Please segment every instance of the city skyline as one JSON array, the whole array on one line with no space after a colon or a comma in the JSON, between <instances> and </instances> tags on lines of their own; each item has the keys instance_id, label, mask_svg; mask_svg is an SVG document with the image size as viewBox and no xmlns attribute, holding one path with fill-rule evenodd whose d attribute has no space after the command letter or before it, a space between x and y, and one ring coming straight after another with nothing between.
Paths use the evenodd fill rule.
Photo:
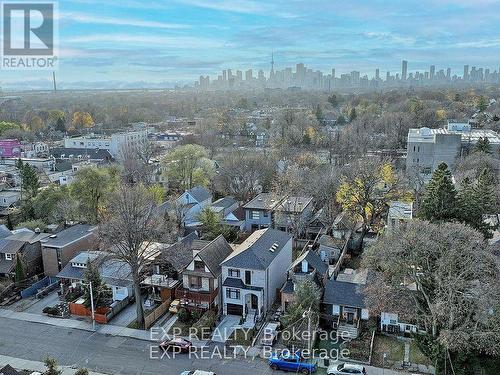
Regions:
<instances>
[{"instance_id":1,"label":"city skyline","mask_svg":"<svg viewBox=\"0 0 500 375\"><path fill-rule=\"evenodd\" d=\"M480 0L473 3L464 0L378 1L356 0L346 3L341 0L300 2L241 0L161 0L146 4L135 0L122 0L119 7L111 0L67 0L59 3L60 56L57 77L61 88L110 88L152 86L168 87L194 82L200 74L208 75L231 66L234 70L252 69L269 71L270 55L274 52L275 69L279 70L300 62L326 72L333 65L339 73L355 70L372 75L377 67L392 71L400 70L400 60L409 60L408 72L427 68L429 64L450 67L452 74L460 72L464 64L489 67L493 70L497 69L500 46L498 31L500 8L498 1ZM50 88L52 78L49 72L27 72L1 71L0 86L7 88Z\"/></svg>"},{"instance_id":2,"label":"city skyline","mask_svg":"<svg viewBox=\"0 0 500 375\"><path fill-rule=\"evenodd\" d=\"M309 89L326 90L330 91L336 88L377 88L398 86L404 84L426 86L459 83L500 83L500 67L493 69L486 67L478 67L466 63L461 70L462 74L458 74L449 67L444 68L433 64L422 70L417 69L409 70L409 60L401 60L400 71L382 71L386 75L380 75L380 67L375 68L372 75L353 70L346 72L338 72L334 66L327 72L308 67L303 63L298 63L293 67L287 67L283 69L276 68L275 54L271 54L270 70L267 72L262 69L233 70L230 68L222 70L221 74L201 75L198 80L194 82L194 88L204 90L251 88L283 88L298 87Z\"/></svg>"}]
</instances>

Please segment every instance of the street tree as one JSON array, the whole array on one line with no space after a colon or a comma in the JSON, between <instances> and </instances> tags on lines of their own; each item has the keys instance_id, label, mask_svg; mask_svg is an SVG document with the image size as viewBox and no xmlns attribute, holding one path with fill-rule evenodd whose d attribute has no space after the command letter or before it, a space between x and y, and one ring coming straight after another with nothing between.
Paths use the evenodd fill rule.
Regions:
<instances>
[{"instance_id":1,"label":"street tree","mask_svg":"<svg viewBox=\"0 0 500 375\"><path fill-rule=\"evenodd\" d=\"M131 270L131 275L133 280L137 314L137 323L140 327L144 327L144 314L141 290L142 274L150 264L157 254L153 244L158 241L168 241L167 235L169 231L167 224L159 213L157 204L148 189L141 185L120 185L109 199L109 209L103 212L99 233L101 243L115 258L128 264Z\"/></svg>"}]
</instances>

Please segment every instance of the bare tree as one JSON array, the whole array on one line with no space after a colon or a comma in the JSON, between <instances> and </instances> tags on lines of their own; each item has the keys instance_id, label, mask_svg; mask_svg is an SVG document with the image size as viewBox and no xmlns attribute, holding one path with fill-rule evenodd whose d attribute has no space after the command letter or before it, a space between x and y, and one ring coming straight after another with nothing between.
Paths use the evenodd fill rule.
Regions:
<instances>
[{"instance_id":1,"label":"bare tree","mask_svg":"<svg viewBox=\"0 0 500 375\"><path fill-rule=\"evenodd\" d=\"M373 310L379 312L384 309L412 318L425 328L432 338L452 352L462 352L475 351L498 355L500 350L500 321L497 309L500 303L498 287L499 277L499 269L491 250L480 233L463 224L452 223L438 224L415 220L408 223L407 227L396 231L385 237L376 245L368 250L364 258L364 265L381 273L378 282L367 289L367 300ZM399 296L404 296L405 303L400 303Z\"/></svg>"},{"instance_id":2,"label":"bare tree","mask_svg":"<svg viewBox=\"0 0 500 375\"><path fill-rule=\"evenodd\" d=\"M152 159L158 152L157 146L152 142L148 140L145 140L136 144L124 145L119 152L119 156L123 169L124 180L131 183L142 183L147 184L152 182L156 167Z\"/></svg>"},{"instance_id":3,"label":"bare tree","mask_svg":"<svg viewBox=\"0 0 500 375\"><path fill-rule=\"evenodd\" d=\"M154 242L167 239L167 231L165 222L158 213L157 205L150 192L141 185L121 185L110 199L108 208L99 229L100 240L106 250L110 252L113 256L129 265L131 269L134 287L134 293L136 301L137 317L137 322L140 327L144 327L144 314L140 286L142 273L147 267L156 255L152 246Z\"/></svg>"}]
</instances>

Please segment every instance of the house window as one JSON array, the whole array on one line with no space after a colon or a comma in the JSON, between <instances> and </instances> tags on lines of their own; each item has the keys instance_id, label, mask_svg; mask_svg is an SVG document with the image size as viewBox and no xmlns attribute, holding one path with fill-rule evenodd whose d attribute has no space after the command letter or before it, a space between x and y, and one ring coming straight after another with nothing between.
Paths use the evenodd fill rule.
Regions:
<instances>
[{"instance_id":1,"label":"house window","mask_svg":"<svg viewBox=\"0 0 500 375\"><path fill-rule=\"evenodd\" d=\"M240 270L234 269L228 269L228 276L231 277L235 277L239 278L240 276Z\"/></svg>"},{"instance_id":2,"label":"house window","mask_svg":"<svg viewBox=\"0 0 500 375\"><path fill-rule=\"evenodd\" d=\"M252 215L251 215L253 220L258 220L260 219L260 215L259 211L252 211Z\"/></svg>"},{"instance_id":3,"label":"house window","mask_svg":"<svg viewBox=\"0 0 500 375\"><path fill-rule=\"evenodd\" d=\"M12 260L13 258L13 254L9 253L6 253L5 255L5 259L8 260Z\"/></svg>"},{"instance_id":4,"label":"house window","mask_svg":"<svg viewBox=\"0 0 500 375\"><path fill-rule=\"evenodd\" d=\"M204 263L202 261L196 260L194 262L194 269L196 270L200 270L204 271L205 269Z\"/></svg>"},{"instance_id":5,"label":"house window","mask_svg":"<svg viewBox=\"0 0 500 375\"><path fill-rule=\"evenodd\" d=\"M227 288L226 291L226 297L232 299L240 299L240 291L239 289L235 289Z\"/></svg>"},{"instance_id":6,"label":"house window","mask_svg":"<svg viewBox=\"0 0 500 375\"><path fill-rule=\"evenodd\" d=\"M250 285L251 285L251 271L247 271L249 270L245 271L245 284Z\"/></svg>"},{"instance_id":7,"label":"house window","mask_svg":"<svg viewBox=\"0 0 500 375\"><path fill-rule=\"evenodd\" d=\"M269 214L266 210L265 212L264 210L263 215L265 218L269 217Z\"/></svg>"},{"instance_id":8,"label":"house window","mask_svg":"<svg viewBox=\"0 0 500 375\"><path fill-rule=\"evenodd\" d=\"M201 289L202 287L202 278L198 276L189 276L189 287L192 289Z\"/></svg>"}]
</instances>

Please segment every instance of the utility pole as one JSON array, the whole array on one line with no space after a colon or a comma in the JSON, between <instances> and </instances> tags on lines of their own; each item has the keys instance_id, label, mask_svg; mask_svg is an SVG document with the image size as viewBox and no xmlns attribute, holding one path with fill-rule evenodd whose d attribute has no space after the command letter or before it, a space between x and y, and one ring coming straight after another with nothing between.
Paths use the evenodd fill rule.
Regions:
<instances>
[{"instance_id":1,"label":"utility pole","mask_svg":"<svg viewBox=\"0 0 500 375\"><path fill-rule=\"evenodd\" d=\"M311 308L310 306L307 312L304 312L303 316L304 318L307 314L308 322L308 352L310 356L311 354L311 349L312 351L311 344Z\"/></svg>"},{"instance_id":2,"label":"utility pole","mask_svg":"<svg viewBox=\"0 0 500 375\"><path fill-rule=\"evenodd\" d=\"M90 293L91 305L91 314L93 331L95 331L95 318L94 305L93 294L92 285L92 281L90 281L89 284Z\"/></svg>"}]
</instances>

